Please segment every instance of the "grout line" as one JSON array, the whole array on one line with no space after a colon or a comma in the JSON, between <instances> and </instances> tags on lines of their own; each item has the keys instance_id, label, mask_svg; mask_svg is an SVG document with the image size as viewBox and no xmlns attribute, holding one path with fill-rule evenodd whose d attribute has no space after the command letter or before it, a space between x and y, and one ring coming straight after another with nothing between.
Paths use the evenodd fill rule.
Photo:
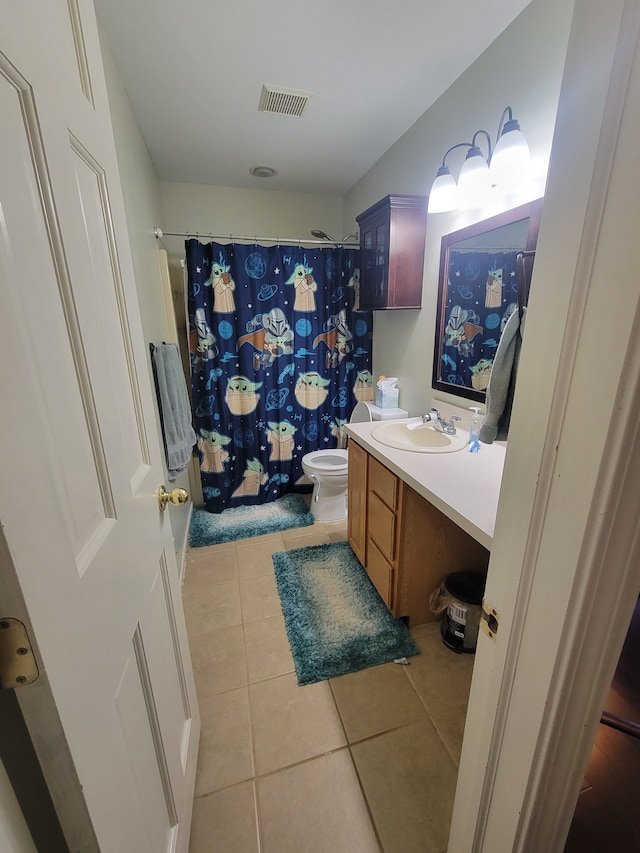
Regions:
<instances>
[{"instance_id":1,"label":"grout line","mask_svg":"<svg viewBox=\"0 0 640 853\"><path fill-rule=\"evenodd\" d=\"M257 849L258 853L261 853L264 847L262 825L260 814L260 806L258 790L257 780L254 776L253 783L254 807L254 811L256 826L256 831Z\"/></svg>"},{"instance_id":2,"label":"grout line","mask_svg":"<svg viewBox=\"0 0 640 853\"><path fill-rule=\"evenodd\" d=\"M256 746L254 732L254 711L252 703L252 697L251 684L249 680L249 674L244 612L242 608L242 599L241 602L241 609L242 631L247 685L251 750L256 825L257 829L258 853L263 850L264 845L263 834L263 819L258 784L257 765ZM236 547L236 559L239 560L239 555L238 550L243 550ZM238 570L238 582L240 586L239 572ZM274 542L274 549L279 546ZM252 620L253 623L262 620ZM270 560L274 552L272 549ZM286 545L281 537L285 548ZM269 574L265 571L265 575Z\"/></svg>"},{"instance_id":3,"label":"grout line","mask_svg":"<svg viewBox=\"0 0 640 853\"><path fill-rule=\"evenodd\" d=\"M390 727L378 732L373 733L357 739L348 742L349 746L358 746L369 741L374 740L385 735L393 733L420 723L425 722L424 716L426 716L426 722L433 724L429 715L425 713L425 715Z\"/></svg>"},{"instance_id":4,"label":"grout line","mask_svg":"<svg viewBox=\"0 0 640 853\"><path fill-rule=\"evenodd\" d=\"M350 743L343 717L333 689L333 679L328 679L329 686L334 703L343 731L349 753L349 755L358 783L368 816L381 852L384 853L382 842L374 816L372 808L366 793L361 775L352 751L352 744Z\"/></svg>"},{"instance_id":5,"label":"grout line","mask_svg":"<svg viewBox=\"0 0 640 853\"><path fill-rule=\"evenodd\" d=\"M429 720L444 748L452 761L457 772L459 772L459 758L455 757L451 749L442 735L440 730L430 711L427 703L413 681L408 671L409 667L406 667L404 673L424 709ZM465 723L467 710L465 707ZM467 699L467 707L468 705L468 697Z\"/></svg>"},{"instance_id":6,"label":"grout line","mask_svg":"<svg viewBox=\"0 0 640 853\"><path fill-rule=\"evenodd\" d=\"M256 782L267 779L280 773L291 770L310 763L319 759L348 749L348 744L336 747L291 763L257 775L254 777Z\"/></svg>"},{"instance_id":7,"label":"grout line","mask_svg":"<svg viewBox=\"0 0 640 853\"><path fill-rule=\"evenodd\" d=\"M365 790L359 769L352 752L351 745L348 746L349 752L351 760L367 811L374 833L377 842L381 853L384 853L384 849L375 818Z\"/></svg>"},{"instance_id":8,"label":"grout line","mask_svg":"<svg viewBox=\"0 0 640 853\"><path fill-rule=\"evenodd\" d=\"M249 716L249 731L253 777L255 781L256 775L256 762L253 717L251 702L251 694L249 680L249 673L247 655L247 646L245 630L245 623L242 602L242 598L240 594L240 581L238 572L237 578L238 590L238 594L240 601L240 609L241 627L243 647L244 669L245 680L247 692L247 701ZM238 550L235 546L236 564L238 563ZM260 826L258 826L259 832L260 835Z\"/></svg>"}]
</instances>

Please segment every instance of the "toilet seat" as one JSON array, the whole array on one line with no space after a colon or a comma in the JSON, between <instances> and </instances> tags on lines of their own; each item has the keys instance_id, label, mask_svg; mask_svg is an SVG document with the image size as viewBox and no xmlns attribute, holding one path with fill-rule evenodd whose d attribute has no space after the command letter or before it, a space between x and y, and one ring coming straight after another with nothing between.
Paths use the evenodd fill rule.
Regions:
<instances>
[{"instance_id":1,"label":"toilet seat","mask_svg":"<svg viewBox=\"0 0 640 853\"><path fill-rule=\"evenodd\" d=\"M348 459L347 450L324 450L314 451L308 454L303 457L303 463L309 466L326 476L339 475L343 475L348 467Z\"/></svg>"},{"instance_id":2,"label":"toilet seat","mask_svg":"<svg viewBox=\"0 0 640 853\"><path fill-rule=\"evenodd\" d=\"M313 451L302 457L302 467L306 476L314 485L311 503L311 511L316 521L330 522L343 520L346 516L346 498L348 478L348 460L347 451L339 449L334 450L327 449Z\"/></svg>"}]
</instances>

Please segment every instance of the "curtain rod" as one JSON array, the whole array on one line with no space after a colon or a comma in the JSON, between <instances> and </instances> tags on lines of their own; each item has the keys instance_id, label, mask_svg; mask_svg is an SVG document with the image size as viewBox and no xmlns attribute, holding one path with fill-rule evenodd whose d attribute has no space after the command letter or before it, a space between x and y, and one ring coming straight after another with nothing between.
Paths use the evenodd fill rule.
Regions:
<instances>
[{"instance_id":1,"label":"curtain rod","mask_svg":"<svg viewBox=\"0 0 640 853\"><path fill-rule=\"evenodd\" d=\"M359 243L355 243L348 241L338 241L314 239L281 237L253 236L249 236L226 234L215 234L207 233L201 234L196 231L181 232L173 231L164 231L156 226L154 233L156 239L160 239L164 236L180 237L200 239L200 238L217 239L222 239L232 241L241 240L251 243L261 241L274 243L297 244L307 244L329 246L345 246L355 248L359 248Z\"/></svg>"}]
</instances>

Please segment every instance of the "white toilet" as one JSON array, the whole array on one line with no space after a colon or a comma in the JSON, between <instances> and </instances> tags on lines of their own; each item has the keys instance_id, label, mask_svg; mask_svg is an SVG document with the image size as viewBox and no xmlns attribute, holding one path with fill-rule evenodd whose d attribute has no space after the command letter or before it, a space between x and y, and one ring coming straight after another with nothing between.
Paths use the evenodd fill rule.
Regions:
<instances>
[{"instance_id":1,"label":"white toilet","mask_svg":"<svg viewBox=\"0 0 640 853\"><path fill-rule=\"evenodd\" d=\"M341 521L347 517L347 489L348 461L347 450L326 449L309 452L302 459L302 467L305 474L314 485L311 503L311 511L316 521L325 522ZM408 418L408 412L399 408L387 409L380 408L369 402L358 402L354 409L350 418L350 423L367 422L377 420Z\"/></svg>"}]
</instances>

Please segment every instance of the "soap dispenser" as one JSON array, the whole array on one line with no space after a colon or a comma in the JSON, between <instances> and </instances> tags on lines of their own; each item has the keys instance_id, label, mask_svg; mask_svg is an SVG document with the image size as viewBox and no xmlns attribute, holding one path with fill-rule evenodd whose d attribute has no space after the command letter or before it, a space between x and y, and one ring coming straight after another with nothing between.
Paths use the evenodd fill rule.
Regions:
<instances>
[{"instance_id":1,"label":"soap dispenser","mask_svg":"<svg viewBox=\"0 0 640 853\"><path fill-rule=\"evenodd\" d=\"M468 407L473 412L470 425L469 434L469 451L475 453L479 451L480 447L479 438L480 424L479 407Z\"/></svg>"}]
</instances>

